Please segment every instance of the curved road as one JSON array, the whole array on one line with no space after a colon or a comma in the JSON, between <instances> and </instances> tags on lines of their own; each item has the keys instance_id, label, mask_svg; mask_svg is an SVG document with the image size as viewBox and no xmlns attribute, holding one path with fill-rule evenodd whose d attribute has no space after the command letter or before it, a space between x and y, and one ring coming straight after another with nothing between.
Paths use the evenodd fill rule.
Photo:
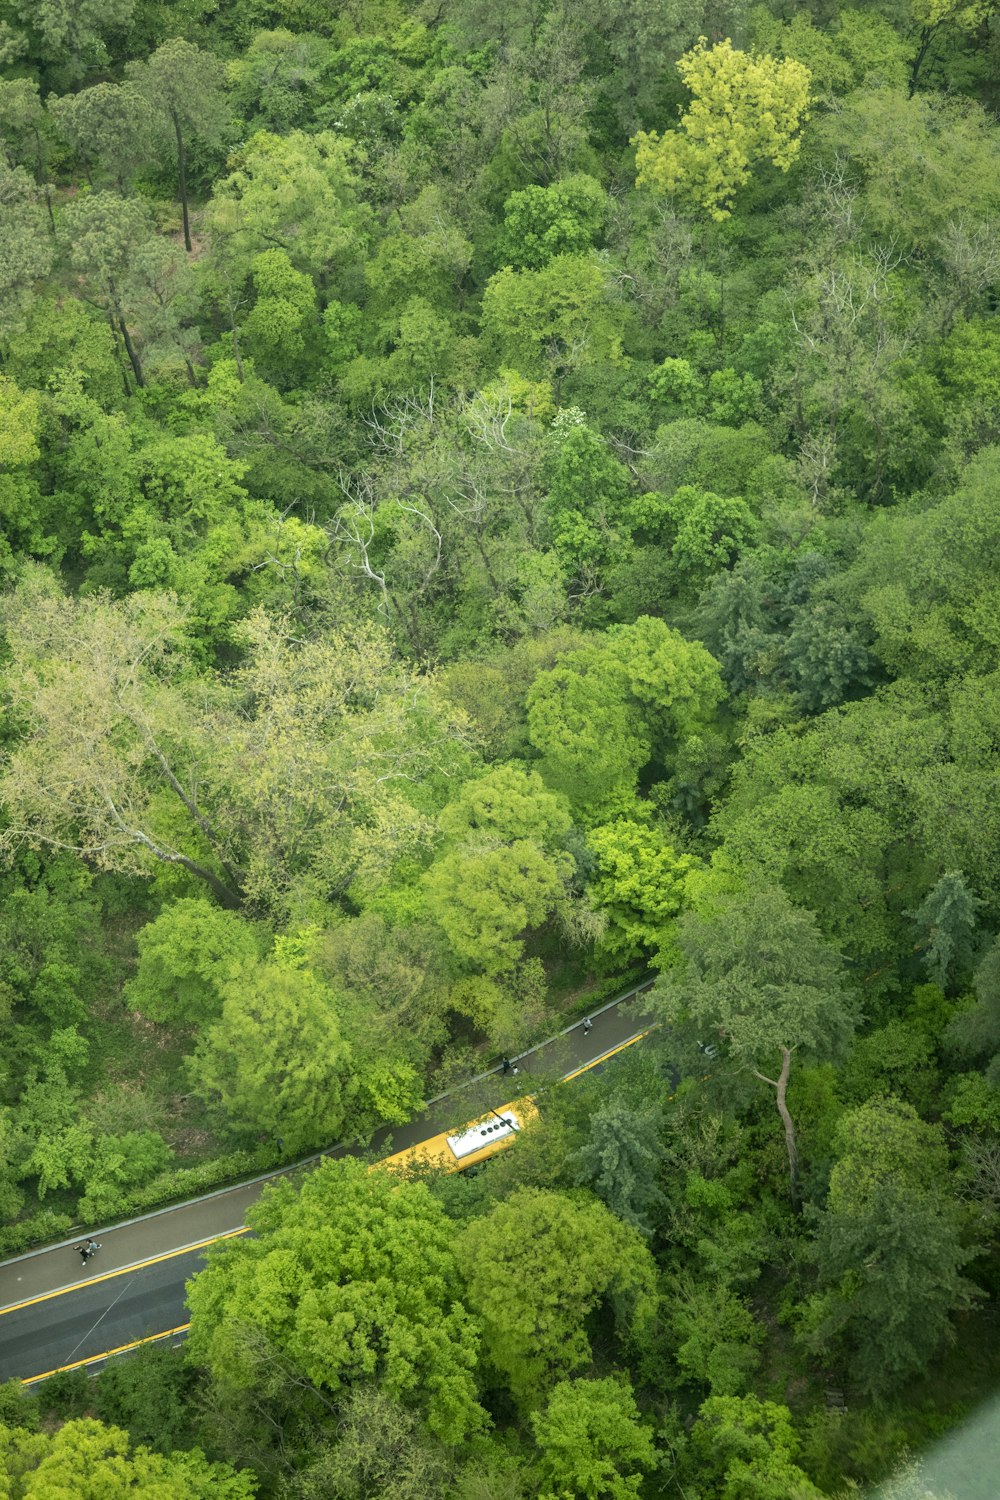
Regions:
<instances>
[{"instance_id":1,"label":"curved road","mask_svg":"<svg viewBox=\"0 0 1000 1500\"><path fill-rule=\"evenodd\" d=\"M497 1069L435 1100L413 1121L396 1131L379 1131L369 1147L339 1146L295 1166L125 1223L93 1231L103 1248L87 1270L72 1247L87 1235L0 1264L0 1381L17 1377L29 1384L66 1368L92 1367L145 1341L182 1339L187 1326L185 1283L199 1268L207 1245L245 1231L246 1214L270 1180L306 1169L324 1155L387 1155L466 1122L490 1107L510 1100L521 1077L531 1077L539 1085L600 1067L605 1059L638 1038L645 1025L641 1004L627 1004L650 986L645 983L592 1012L594 1026L588 1036L579 1022L516 1059L520 1072L518 1080L504 1080Z\"/></svg>"}]
</instances>

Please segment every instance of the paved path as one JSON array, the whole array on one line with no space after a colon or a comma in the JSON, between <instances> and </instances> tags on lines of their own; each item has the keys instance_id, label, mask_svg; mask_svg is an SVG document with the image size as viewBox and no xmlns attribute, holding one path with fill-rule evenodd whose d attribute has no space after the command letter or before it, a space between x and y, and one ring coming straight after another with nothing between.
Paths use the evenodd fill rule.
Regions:
<instances>
[{"instance_id":1,"label":"paved path","mask_svg":"<svg viewBox=\"0 0 1000 1500\"><path fill-rule=\"evenodd\" d=\"M244 1229L247 1213L270 1180L306 1169L317 1157L303 1164L118 1225L93 1230L103 1248L85 1270L73 1246L88 1235L0 1264L0 1379L30 1379L76 1363L91 1363L144 1339L182 1331L187 1322L183 1285L198 1267L207 1244ZM641 1000L633 989L594 1013L589 1036L578 1023L517 1059L518 1078L502 1078L498 1069L444 1095L403 1128L378 1132L369 1148L338 1146L325 1155L388 1154L462 1124L491 1107L511 1101L525 1077L536 1086L593 1067L644 1028Z\"/></svg>"}]
</instances>

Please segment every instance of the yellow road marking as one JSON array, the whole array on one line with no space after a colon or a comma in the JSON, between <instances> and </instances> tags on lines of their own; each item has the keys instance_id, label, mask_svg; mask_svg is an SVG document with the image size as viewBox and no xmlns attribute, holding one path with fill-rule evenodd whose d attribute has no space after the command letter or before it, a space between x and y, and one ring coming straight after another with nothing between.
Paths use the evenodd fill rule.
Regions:
<instances>
[{"instance_id":1,"label":"yellow road marking","mask_svg":"<svg viewBox=\"0 0 1000 1500\"><path fill-rule=\"evenodd\" d=\"M248 1233L248 1226L243 1226L235 1230L223 1233L104 1274L13 1304L0 1310L0 1317L20 1309L94 1286L111 1279L144 1269L172 1258L206 1247L219 1241Z\"/></svg>"},{"instance_id":2,"label":"yellow road marking","mask_svg":"<svg viewBox=\"0 0 1000 1500\"><path fill-rule=\"evenodd\" d=\"M189 1330L190 1322L167 1331L144 1337L100 1354L88 1357L37 1375L23 1379L21 1383L26 1386L54 1375L87 1366L110 1358L115 1355L132 1350L143 1345L158 1341Z\"/></svg>"},{"instance_id":3,"label":"yellow road marking","mask_svg":"<svg viewBox=\"0 0 1000 1500\"><path fill-rule=\"evenodd\" d=\"M586 1064L564 1076L560 1081L564 1082L571 1081L587 1071L605 1062L610 1058L630 1046L649 1035L654 1030L658 1028L656 1024L634 1035Z\"/></svg>"},{"instance_id":4,"label":"yellow road marking","mask_svg":"<svg viewBox=\"0 0 1000 1500\"><path fill-rule=\"evenodd\" d=\"M0 1310L0 1315L50 1299L148 1266L247 1232L247 1226L198 1242L179 1250L175 1250L97 1278L39 1296ZM22 1380L22 1384L29 1385L57 1374L100 1362L133 1349L189 1330L190 1322L170 1330L142 1338L110 1350ZM562 1082L570 1081L607 1060L647 1036L659 1027L657 1023L631 1037L563 1077Z\"/></svg>"}]
</instances>

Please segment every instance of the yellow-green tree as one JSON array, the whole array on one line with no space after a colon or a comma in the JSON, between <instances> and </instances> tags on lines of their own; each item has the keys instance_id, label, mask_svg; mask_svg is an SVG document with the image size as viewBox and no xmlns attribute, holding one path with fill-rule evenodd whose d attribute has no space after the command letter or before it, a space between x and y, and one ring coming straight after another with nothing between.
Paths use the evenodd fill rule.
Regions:
<instances>
[{"instance_id":1,"label":"yellow-green tree","mask_svg":"<svg viewBox=\"0 0 1000 1500\"><path fill-rule=\"evenodd\" d=\"M733 47L729 39L709 48L704 37L696 45L678 60L677 67L693 97L677 128L661 135L657 132L639 132L635 138L638 185L686 198L717 220L728 218L735 193L749 181L754 165L765 160L786 172L800 151L800 127L808 115L810 73L795 59L778 60L768 55L757 57Z\"/></svg>"}]
</instances>

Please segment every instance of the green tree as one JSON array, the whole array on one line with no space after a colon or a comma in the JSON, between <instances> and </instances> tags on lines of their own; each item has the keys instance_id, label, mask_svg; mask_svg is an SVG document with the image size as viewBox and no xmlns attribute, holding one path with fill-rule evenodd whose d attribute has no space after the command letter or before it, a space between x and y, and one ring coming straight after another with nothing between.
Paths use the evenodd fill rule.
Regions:
<instances>
[{"instance_id":1,"label":"green tree","mask_svg":"<svg viewBox=\"0 0 1000 1500\"><path fill-rule=\"evenodd\" d=\"M49 101L48 109L92 186L99 166L105 179L110 179L117 191L122 194L138 168L148 161L152 145L153 118L147 99L133 83L102 83Z\"/></svg>"},{"instance_id":2,"label":"green tree","mask_svg":"<svg viewBox=\"0 0 1000 1500\"><path fill-rule=\"evenodd\" d=\"M286 1151L293 1154L338 1140L356 1087L350 1057L332 992L302 965L277 959L247 969L220 982L222 1002L220 1018L204 1030L189 1066L196 1090L220 1110L231 1128L244 1133L263 1131L282 1138Z\"/></svg>"},{"instance_id":3,"label":"green tree","mask_svg":"<svg viewBox=\"0 0 1000 1500\"><path fill-rule=\"evenodd\" d=\"M89 69L105 67L109 61L107 43L109 35L121 34L132 20L136 0L40 0L40 4L30 4L25 0L15 0L12 8L17 17L29 27L32 35L32 53L57 68L69 82L77 82Z\"/></svg>"},{"instance_id":4,"label":"green tree","mask_svg":"<svg viewBox=\"0 0 1000 1500\"><path fill-rule=\"evenodd\" d=\"M236 913L218 908L203 898L181 898L169 904L154 920L141 929L137 937L138 963L135 975L126 985L125 997L139 1012L158 1022L204 1025L217 1019L223 1005L222 986L238 970L244 969L262 956L262 944L256 930Z\"/></svg>"},{"instance_id":5,"label":"green tree","mask_svg":"<svg viewBox=\"0 0 1000 1500\"><path fill-rule=\"evenodd\" d=\"M972 952L972 938L976 927L977 911L983 904L969 889L961 871L951 871L944 874L925 898L918 909L911 914L917 934L921 957L931 980L941 988L946 990L949 979L968 965Z\"/></svg>"},{"instance_id":6,"label":"green tree","mask_svg":"<svg viewBox=\"0 0 1000 1500\"><path fill-rule=\"evenodd\" d=\"M530 1409L553 1384L590 1363L591 1349L585 1325L587 1316L604 1297L613 1297L620 1338L641 1337L655 1305L655 1266L641 1235L588 1195L521 1188L463 1231L459 1251L467 1279L469 1305L482 1321L485 1354L518 1401Z\"/></svg>"},{"instance_id":7,"label":"green tree","mask_svg":"<svg viewBox=\"0 0 1000 1500\"><path fill-rule=\"evenodd\" d=\"M511 194L504 205L504 222L497 246L498 258L516 268L539 269L556 255L587 252L601 233L607 218L607 199L599 183L585 174L577 174L545 187L532 185Z\"/></svg>"},{"instance_id":8,"label":"green tree","mask_svg":"<svg viewBox=\"0 0 1000 1500\"><path fill-rule=\"evenodd\" d=\"M838 110L829 112L812 127L816 143L825 151L836 151L860 173L861 192L859 202L875 234L894 232L901 249L947 237L948 225L961 218L970 223L994 214L1000 195L1000 185L984 174L985 163L996 154L996 122L971 101L942 94L918 93L908 99L903 91L879 88L860 88L846 98Z\"/></svg>"},{"instance_id":9,"label":"green tree","mask_svg":"<svg viewBox=\"0 0 1000 1500\"><path fill-rule=\"evenodd\" d=\"M702 1404L691 1434L690 1454L684 1468L708 1500L821 1500L821 1494L795 1462L800 1446L787 1407L752 1396L712 1396Z\"/></svg>"},{"instance_id":10,"label":"green tree","mask_svg":"<svg viewBox=\"0 0 1000 1500\"><path fill-rule=\"evenodd\" d=\"M748 894L725 897L706 913L690 912L680 919L676 933L681 966L662 977L653 993L666 1024L690 1026L702 1040L719 1038L728 1057L774 1089L777 1108L784 1128L792 1200L798 1198L798 1154L794 1124L786 1100L793 1053L821 1060L841 1053L854 1031L855 1007L845 985L841 958L822 937L813 914L795 907L779 887L766 887Z\"/></svg>"},{"instance_id":11,"label":"green tree","mask_svg":"<svg viewBox=\"0 0 1000 1500\"><path fill-rule=\"evenodd\" d=\"M1000 637L996 625L996 519L1000 502L1000 450L988 447L967 466L954 493L917 512L894 512L877 518L868 529L864 551L848 575L850 596L859 600L874 624L877 652L890 671L924 681L992 670Z\"/></svg>"},{"instance_id":12,"label":"green tree","mask_svg":"<svg viewBox=\"0 0 1000 1500\"><path fill-rule=\"evenodd\" d=\"M1000 1080L1000 939L994 939L975 971L972 985L975 1003L961 1010L950 1020L945 1033L946 1049L963 1061L988 1062L987 1077L995 1086Z\"/></svg>"},{"instance_id":13,"label":"green tree","mask_svg":"<svg viewBox=\"0 0 1000 1500\"><path fill-rule=\"evenodd\" d=\"M589 1116L586 1141L573 1154L571 1161L575 1185L587 1187L620 1219L647 1234L652 1233L651 1216L663 1198L656 1180L662 1158L661 1139L662 1119L653 1108L634 1109L617 1097L610 1097Z\"/></svg>"},{"instance_id":14,"label":"green tree","mask_svg":"<svg viewBox=\"0 0 1000 1500\"><path fill-rule=\"evenodd\" d=\"M308 128L329 91L328 81L335 50L330 40L313 32L293 30L282 26L264 30L255 30L246 51L228 61L231 106L239 119L248 121L253 129L267 129L284 135L294 128Z\"/></svg>"},{"instance_id":15,"label":"green tree","mask_svg":"<svg viewBox=\"0 0 1000 1500\"><path fill-rule=\"evenodd\" d=\"M136 1350L128 1360L108 1360L93 1387L93 1409L102 1422L126 1429L133 1444L140 1443L164 1455L184 1446L191 1433L191 1416L188 1404L194 1382L192 1370L179 1351L160 1344L147 1344Z\"/></svg>"},{"instance_id":16,"label":"green tree","mask_svg":"<svg viewBox=\"0 0 1000 1500\"><path fill-rule=\"evenodd\" d=\"M890 1096L873 1099L843 1117L835 1134L836 1157L826 1208L817 1218L815 1252L822 1290L809 1301L801 1335L812 1350L828 1352L832 1342L849 1357L852 1378L866 1393L881 1397L926 1365L940 1345L954 1337L950 1315L971 1305L976 1292L959 1273L974 1252L963 1247L960 1209L948 1183L948 1153L942 1128L923 1123L913 1108Z\"/></svg>"},{"instance_id":17,"label":"green tree","mask_svg":"<svg viewBox=\"0 0 1000 1500\"><path fill-rule=\"evenodd\" d=\"M24 168L7 166L6 162L0 161L0 318L6 338L20 331L36 295L36 285L50 270L53 259L52 239L45 232L44 210L41 205L39 189Z\"/></svg>"},{"instance_id":18,"label":"green tree","mask_svg":"<svg viewBox=\"0 0 1000 1500\"><path fill-rule=\"evenodd\" d=\"M210 146L220 142L227 120L224 90L225 68L222 60L179 37L165 42L145 61L129 65L129 72L137 87L171 135L177 158L178 196L181 204L185 247L189 253L192 249L189 220L187 173L187 141L192 137Z\"/></svg>"},{"instance_id":19,"label":"green tree","mask_svg":"<svg viewBox=\"0 0 1000 1500\"><path fill-rule=\"evenodd\" d=\"M320 1390L336 1397L374 1379L388 1394L425 1413L430 1429L445 1442L454 1445L485 1424L473 1382L479 1341L475 1323L463 1305L453 1226L427 1187L348 1161L325 1161L295 1188L286 1182L268 1190L249 1216L257 1237L217 1251L189 1285L192 1354L220 1386L238 1393L258 1389L278 1395L287 1391L285 1364Z\"/></svg>"},{"instance_id":20,"label":"green tree","mask_svg":"<svg viewBox=\"0 0 1000 1500\"><path fill-rule=\"evenodd\" d=\"M124 306L124 288L136 250L153 236L150 210L141 201L102 191L74 199L63 208L59 223L60 236L66 248L70 265L87 279L93 301L105 310L116 341L121 340L138 387L145 384L143 368L132 338Z\"/></svg>"},{"instance_id":21,"label":"green tree","mask_svg":"<svg viewBox=\"0 0 1000 1500\"><path fill-rule=\"evenodd\" d=\"M952 26L969 33L975 32L993 11L993 0L913 0L912 14L919 27L918 47L912 63L909 82L909 92L911 97L916 90L920 72L931 45L938 33L944 28Z\"/></svg>"},{"instance_id":22,"label":"green tree","mask_svg":"<svg viewBox=\"0 0 1000 1500\"><path fill-rule=\"evenodd\" d=\"M42 103L38 82L25 78L0 80L0 133L6 145L11 165L21 165L29 168L44 197L50 230L55 231L48 163L52 147L52 133L49 113Z\"/></svg>"},{"instance_id":23,"label":"green tree","mask_svg":"<svg viewBox=\"0 0 1000 1500\"><path fill-rule=\"evenodd\" d=\"M568 1497L579 1497L583 1500L628 1500L641 1492L642 1471L653 1468L657 1457L651 1433L642 1424L631 1388L624 1380L608 1378L597 1380L561 1381L552 1391L543 1412L532 1413L530 1422L541 1457L537 1466L541 1485L540 1500L564 1500Z\"/></svg>"},{"instance_id":24,"label":"green tree","mask_svg":"<svg viewBox=\"0 0 1000 1500\"><path fill-rule=\"evenodd\" d=\"M764 159L786 172L797 157L801 144L800 127L808 117L809 70L790 57L779 63L768 55L758 58L734 48L728 39L709 48L703 38L676 63L692 99L677 128L663 136L642 130L635 138L638 184L665 193L680 193L719 221L729 216L734 194L750 180L752 168Z\"/></svg>"},{"instance_id":25,"label":"green tree","mask_svg":"<svg viewBox=\"0 0 1000 1500\"><path fill-rule=\"evenodd\" d=\"M423 1500L446 1493L453 1467L450 1453L429 1435L418 1414L375 1385L359 1385L346 1393L338 1413L337 1438L312 1456L296 1475L296 1495L303 1500Z\"/></svg>"}]
</instances>

